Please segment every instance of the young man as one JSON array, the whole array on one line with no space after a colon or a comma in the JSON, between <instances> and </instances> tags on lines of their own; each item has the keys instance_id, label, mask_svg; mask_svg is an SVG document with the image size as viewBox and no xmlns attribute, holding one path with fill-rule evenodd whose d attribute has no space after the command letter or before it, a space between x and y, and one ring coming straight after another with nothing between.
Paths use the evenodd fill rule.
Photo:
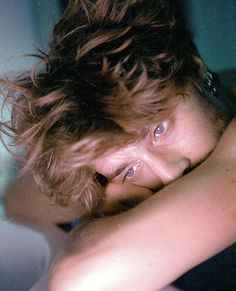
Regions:
<instances>
[{"instance_id":1,"label":"young man","mask_svg":"<svg viewBox=\"0 0 236 291\"><path fill-rule=\"evenodd\" d=\"M235 238L235 220L234 191L228 179L233 179L234 161L228 134L222 143L226 148L226 159L219 159L216 153L206 160L214 149L223 131L235 113L235 103L224 94L214 77L204 66L184 24L180 21L166 1L71 1L63 17L55 27L48 54L41 54L41 67L29 76L22 77L13 84L7 84L22 93L13 101L13 114L12 125L16 144L25 144L26 154L25 170L30 169L48 194L63 205L79 205L98 215L113 214L131 207L148 198L145 202L123 214L99 220L84 228L74 239L72 254L56 267L52 281L52 290L152 290L161 288L190 268L234 242ZM222 178L226 185L215 190L215 178ZM206 240L208 232L215 239L214 243ZM129 279L125 273L131 266L133 270ZM91 286L91 280L95 279L101 285ZM225 189L228 193L223 198L218 194ZM107 268L101 273L97 262ZM222 162L229 158L229 162L225 169ZM196 209L196 201L201 201L201 207ZM218 150L218 155L223 153L222 144ZM214 205L212 213L209 217L210 205ZM234 132L233 124L228 132ZM189 256L193 252L197 255L193 258ZM219 239L223 234L224 228L225 239ZM202 230L204 220L207 226ZM157 273L160 280L154 279ZM140 282L141 275L146 278ZM205 160L204 164L194 169ZM223 222L220 226L219 216Z\"/></svg>"}]
</instances>

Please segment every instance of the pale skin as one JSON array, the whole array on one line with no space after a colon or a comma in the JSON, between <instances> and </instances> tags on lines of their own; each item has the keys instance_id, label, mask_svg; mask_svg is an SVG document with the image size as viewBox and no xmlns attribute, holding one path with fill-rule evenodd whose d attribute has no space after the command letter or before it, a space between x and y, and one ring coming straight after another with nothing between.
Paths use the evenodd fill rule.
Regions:
<instances>
[{"instance_id":1,"label":"pale skin","mask_svg":"<svg viewBox=\"0 0 236 291\"><path fill-rule=\"evenodd\" d=\"M193 267L222 250L236 241L236 192L235 188L236 156L235 148L236 138L236 123L234 119L229 126L211 156L196 169L182 178L172 183L133 209L121 214L96 221L77 231L73 234L72 241L65 257L61 259L53 270L50 291L73 290L159 290Z\"/></svg>"}]
</instances>

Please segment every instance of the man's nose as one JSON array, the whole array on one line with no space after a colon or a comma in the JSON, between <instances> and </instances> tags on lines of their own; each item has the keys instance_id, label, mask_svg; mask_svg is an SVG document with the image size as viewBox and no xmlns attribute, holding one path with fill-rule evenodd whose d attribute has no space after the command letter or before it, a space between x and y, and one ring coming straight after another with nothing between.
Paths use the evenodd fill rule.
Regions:
<instances>
[{"instance_id":1,"label":"man's nose","mask_svg":"<svg viewBox=\"0 0 236 291\"><path fill-rule=\"evenodd\" d=\"M163 185L166 185L172 182L180 177L184 174L185 170L189 168L190 166L190 162L188 158L184 157L184 155L180 154L177 152L169 150L160 150L152 151L148 150L150 151L146 151L145 157L145 161L156 176L158 178L161 180Z\"/></svg>"}]
</instances>

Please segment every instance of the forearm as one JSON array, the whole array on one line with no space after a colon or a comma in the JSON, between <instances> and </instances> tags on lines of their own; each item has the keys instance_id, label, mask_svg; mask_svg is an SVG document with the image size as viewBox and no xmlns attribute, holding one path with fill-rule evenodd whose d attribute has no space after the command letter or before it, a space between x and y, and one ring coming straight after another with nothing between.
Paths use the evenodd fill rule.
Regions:
<instances>
[{"instance_id":1,"label":"forearm","mask_svg":"<svg viewBox=\"0 0 236 291\"><path fill-rule=\"evenodd\" d=\"M70 248L70 255L56 268L51 290L56 291L63 290L57 284L57 279L60 275L60 270L70 270L70 279L63 282L71 282L71 286L66 286L66 290L107 290L157 290L168 284L191 268L222 250L234 242L236 237L236 208L235 204L236 196L234 185L229 181L234 178L233 169L228 167L227 175L222 174L225 169L221 168L209 173L212 168L209 164L204 164L192 173L161 191L134 209L120 215L104 219L90 224L75 237L73 244L72 253ZM219 185L216 181L220 181Z\"/></svg>"}]
</instances>

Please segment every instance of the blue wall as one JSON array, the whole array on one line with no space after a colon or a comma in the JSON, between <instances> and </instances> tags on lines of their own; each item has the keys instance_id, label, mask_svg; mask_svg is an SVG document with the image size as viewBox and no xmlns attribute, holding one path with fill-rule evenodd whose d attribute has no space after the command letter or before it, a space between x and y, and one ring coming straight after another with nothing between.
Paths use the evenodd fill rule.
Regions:
<instances>
[{"instance_id":1,"label":"blue wall","mask_svg":"<svg viewBox=\"0 0 236 291\"><path fill-rule=\"evenodd\" d=\"M232 69L236 69L236 0L187 0L183 1L186 6L188 14L188 20L193 32L194 38L201 54L206 63L212 70L219 71Z\"/></svg>"},{"instance_id":2,"label":"blue wall","mask_svg":"<svg viewBox=\"0 0 236 291\"><path fill-rule=\"evenodd\" d=\"M42 48L46 45L48 36L53 26L60 14L60 8L57 0L49 0L51 1L43 0L0 0L0 72L3 72L15 70L21 70L31 66L33 62L33 60L22 59L9 61L9 58L18 54L31 53L37 48Z\"/></svg>"}]
</instances>

